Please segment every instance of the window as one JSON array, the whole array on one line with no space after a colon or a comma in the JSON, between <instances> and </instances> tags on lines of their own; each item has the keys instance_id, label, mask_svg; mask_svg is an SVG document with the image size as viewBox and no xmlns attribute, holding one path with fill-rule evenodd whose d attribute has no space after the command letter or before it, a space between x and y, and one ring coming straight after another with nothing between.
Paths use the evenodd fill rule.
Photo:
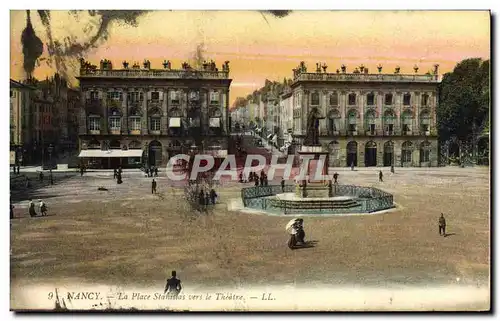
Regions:
<instances>
[{"instance_id":1,"label":"window","mask_svg":"<svg viewBox=\"0 0 500 321\"><path fill-rule=\"evenodd\" d=\"M421 113L420 118L420 123L421 131L425 133L429 131L430 123L430 118L429 113L424 111L424 112Z\"/></svg>"},{"instance_id":2,"label":"window","mask_svg":"<svg viewBox=\"0 0 500 321\"><path fill-rule=\"evenodd\" d=\"M320 97L319 93L315 92L314 91L311 95L311 105L312 105L316 106L319 105Z\"/></svg>"},{"instance_id":3,"label":"window","mask_svg":"<svg viewBox=\"0 0 500 321\"><path fill-rule=\"evenodd\" d=\"M402 162L405 163L411 163L412 161L412 147L411 142L404 142L402 145Z\"/></svg>"},{"instance_id":4,"label":"window","mask_svg":"<svg viewBox=\"0 0 500 321\"><path fill-rule=\"evenodd\" d=\"M420 151L420 162L429 162L430 160L430 147L431 147L429 142L424 142L421 144Z\"/></svg>"},{"instance_id":5,"label":"window","mask_svg":"<svg viewBox=\"0 0 500 321\"><path fill-rule=\"evenodd\" d=\"M159 101L160 99L160 93L158 92L151 92L151 100L154 101Z\"/></svg>"},{"instance_id":6,"label":"window","mask_svg":"<svg viewBox=\"0 0 500 321\"><path fill-rule=\"evenodd\" d=\"M373 135L375 134L375 115L373 111L371 111L366 114L366 123L368 131Z\"/></svg>"},{"instance_id":7,"label":"window","mask_svg":"<svg viewBox=\"0 0 500 321\"><path fill-rule=\"evenodd\" d=\"M100 117L96 116L93 116L89 117L89 130L94 131L99 131L100 129Z\"/></svg>"},{"instance_id":8,"label":"window","mask_svg":"<svg viewBox=\"0 0 500 321\"><path fill-rule=\"evenodd\" d=\"M373 93L369 93L368 95L367 93L367 105L371 106L374 105L375 105L374 96L374 94Z\"/></svg>"},{"instance_id":9,"label":"window","mask_svg":"<svg viewBox=\"0 0 500 321\"><path fill-rule=\"evenodd\" d=\"M338 104L338 95L336 92L330 95L330 105L333 106L337 106Z\"/></svg>"},{"instance_id":10,"label":"window","mask_svg":"<svg viewBox=\"0 0 500 321\"><path fill-rule=\"evenodd\" d=\"M356 94L352 93L350 95L349 93L348 100L348 105L356 105Z\"/></svg>"},{"instance_id":11,"label":"window","mask_svg":"<svg viewBox=\"0 0 500 321\"><path fill-rule=\"evenodd\" d=\"M411 132L412 128L412 120L413 122L412 116L410 112L406 111L407 112L404 112L402 116L403 120L403 132L406 133L407 133Z\"/></svg>"},{"instance_id":12,"label":"window","mask_svg":"<svg viewBox=\"0 0 500 321\"><path fill-rule=\"evenodd\" d=\"M122 100L122 93L117 91L111 91L113 92L108 92L107 95L107 99L110 100Z\"/></svg>"},{"instance_id":13,"label":"window","mask_svg":"<svg viewBox=\"0 0 500 321\"><path fill-rule=\"evenodd\" d=\"M199 100L199 92L195 91L191 91L189 94L189 100L195 101Z\"/></svg>"},{"instance_id":14,"label":"window","mask_svg":"<svg viewBox=\"0 0 500 321\"><path fill-rule=\"evenodd\" d=\"M218 104L219 102L219 92L211 92L210 95L210 104Z\"/></svg>"},{"instance_id":15,"label":"window","mask_svg":"<svg viewBox=\"0 0 500 321\"><path fill-rule=\"evenodd\" d=\"M391 94L386 94L385 97L385 105L392 105L393 97L393 95Z\"/></svg>"},{"instance_id":16,"label":"window","mask_svg":"<svg viewBox=\"0 0 500 321\"><path fill-rule=\"evenodd\" d=\"M150 130L153 131L160 131L161 123L160 118L155 117L151 117L150 120Z\"/></svg>"},{"instance_id":17,"label":"window","mask_svg":"<svg viewBox=\"0 0 500 321\"><path fill-rule=\"evenodd\" d=\"M356 113L353 111L352 110L349 114L348 118L349 126L349 131L351 132L355 132L356 130L356 124L357 120Z\"/></svg>"},{"instance_id":18,"label":"window","mask_svg":"<svg viewBox=\"0 0 500 321\"><path fill-rule=\"evenodd\" d=\"M133 131L140 130L141 130L141 118L139 117L131 117L130 120L130 130L135 130Z\"/></svg>"},{"instance_id":19,"label":"window","mask_svg":"<svg viewBox=\"0 0 500 321\"><path fill-rule=\"evenodd\" d=\"M121 126L121 118L119 117L110 117L109 120L109 126L110 130L120 130Z\"/></svg>"},{"instance_id":20,"label":"window","mask_svg":"<svg viewBox=\"0 0 500 321\"><path fill-rule=\"evenodd\" d=\"M93 100L98 100L99 98L99 92L97 91L90 91L90 99Z\"/></svg>"},{"instance_id":21,"label":"window","mask_svg":"<svg viewBox=\"0 0 500 321\"><path fill-rule=\"evenodd\" d=\"M428 104L428 98L429 98L428 94L423 94L422 97L422 101L421 105L423 106L427 106Z\"/></svg>"},{"instance_id":22,"label":"window","mask_svg":"<svg viewBox=\"0 0 500 321\"><path fill-rule=\"evenodd\" d=\"M170 99L172 104L179 104L180 102L180 92L178 91L171 91L170 94Z\"/></svg>"},{"instance_id":23,"label":"window","mask_svg":"<svg viewBox=\"0 0 500 321\"><path fill-rule=\"evenodd\" d=\"M411 96L408 92L407 94L404 94L403 99L403 105L408 106L411 104Z\"/></svg>"},{"instance_id":24,"label":"window","mask_svg":"<svg viewBox=\"0 0 500 321\"><path fill-rule=\"evenodd\" d=\"M143 93L141 92L129 92L128 95L127 100L131 101L132 102L139 102L143 101Z\"/></svg>"}]
</instances>

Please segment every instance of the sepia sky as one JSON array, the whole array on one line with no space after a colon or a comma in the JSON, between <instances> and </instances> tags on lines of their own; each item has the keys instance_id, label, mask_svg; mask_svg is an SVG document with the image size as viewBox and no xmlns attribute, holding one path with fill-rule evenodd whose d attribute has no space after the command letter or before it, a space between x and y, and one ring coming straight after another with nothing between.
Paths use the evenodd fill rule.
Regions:
<instances>
[{"instance_id":1,"label":"sepia sky","mask_svg":"<svg viewBox=\"0 0 500 321\"><path fill-rule=\"evenodd\" d=\"M263 86L265 79L282 81L284 77L292 78L292 69L303 59L313 73L317 62L324 62L329 66L328 71L333 72L344 63L350 72L362 63L373 72L377 72L376 65L381 62L385 72L392 73L396 65L400 65L402 73L413 73L413 67L416 63L420 68L419 73L426 73L436 63L440 64L440 73L451 71L458 61L471 57L490 58L490 16L488 11L296 11L283 18L277 18L254 11L155 11L139 17L137 27L116 23L111 24L108 38L87 54L87 59L96 64L103 58L112 60L115 68L120 68L123 60L142 63L145 58L150 60L153 68L164 68L161 64L164 59L172 60L173 68L180 68L182 62L191 58L199 44L203 44L206 58L215 60L220 69L223 62L229 60L233 82L231 88L231 103L239 96L244 96ZM66 36L74 36L79 41L86 42L96 33L95 19L84 12L76 18L63 11L51 12L53 37L62 41ZM11 11L10 77L17 80L24 79L21 35L26 23L26 11ZM37 14L33 10L31 16L36 35L45 43L46 33ZM50 68L42 61L35 71L35 76L40 79L53 74L55 70ZM42 58L48 57L45 47ZM71 61L76 66L76 58Z\"/></svg>"}]
</instances>

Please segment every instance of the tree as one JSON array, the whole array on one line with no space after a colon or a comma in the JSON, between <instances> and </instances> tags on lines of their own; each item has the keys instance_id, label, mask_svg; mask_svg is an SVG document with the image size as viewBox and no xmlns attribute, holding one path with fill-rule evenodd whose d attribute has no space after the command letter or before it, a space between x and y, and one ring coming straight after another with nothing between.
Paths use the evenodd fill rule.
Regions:
<instances>
[{"instance_id":1,"label":"tree","mask_svg":"<svg viewBox=\"0 0 500 321\"><path fill-rule=\"evenodd\" d=\"M439 88L439 106L436 111L438 131L441 140L445 141L454 136L461 140L466 140L472 135L474 130L481 127L487 119L489 115L490 103L490 92L489 88L490 78L490 73L489 60L484 61L479 58L466 59L457 64L453 71L445 74Z\"/></svg>"}]
</instances>

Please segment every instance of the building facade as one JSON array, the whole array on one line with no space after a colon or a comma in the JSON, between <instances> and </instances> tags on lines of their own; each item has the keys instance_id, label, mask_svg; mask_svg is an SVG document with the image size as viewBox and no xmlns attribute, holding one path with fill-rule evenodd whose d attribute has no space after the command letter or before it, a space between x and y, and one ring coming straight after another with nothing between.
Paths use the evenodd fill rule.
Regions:
<instances>
[{"instance_id":1,"label":"building facade","mask_svg":"<svg viewBox=\"0 0 500 321\"><path fill-rule=\"evenodd\" d=\"M286 143L292 143L293 125L293 100L292 91L290 87L285 87L283 92L280 98L280 119L279 128L278 145L282 146Z\"/></svg>"},{"instance_id":2,"label":"building facade","mask_svg":"<svg viewBox=\"0 0 500 321\"><path fill-rule=\"evenodd\" d=\"M325 68L317 68L316 72L307 72L307 66L302 62L294 71L294 78L291 86L293 106L293 128L294 140L300 147L307 132L308 118L312 113L317 113L319 120L320 143L330 154L330 166L338 167L347 166L391 166L417 167L438 166L438 144L436 122L436 110L438 103L438 65L435 65L434 74L417 74L418 67L414 67L415 74L401 74L398 67L392 74L382 74L382 67L378 65L379 73L371 74L362 65L351 73L347 73L345 65L335 73L327 73Z\"/></svg>"},{"instance_id":3,"label":"building facade","mask_svg":"<svg viewBox=\"0 0 500 321\"><path fill-rule=\"evenodd\" d=\"M122 69L113 69L112 63L107 60L101 61L100 68L82 60L79 79L80 83L82 106L79 119L80 156L97 163L99 167L107 168L135 166L139 163L158 166L167 164L170 157L180 153L199 152L210 153L218 158L223 158L227 155L229 128L229 116L228 111L230 79L228 62L224 63L220 72L214 62L204 64L202 70L195 70L185 62L180 69L172 69L169 61L165 61L162 69L152 69L149 61L145 61L142 68L136 62L131 69L125 61Z\"/></svg>"},{"instance_id":4,"label":"building facade","mask_svg":"<svg viewBox=\"0 0 500 321\"><path fill-rule=\"evenodd\" d=\"M33 107L32 100L36 88L11 79L10 80L10 135L11 165L17 164L19 165L27 163L29 147L33 140L31 128Z\"/></svg>"}]
</instances>

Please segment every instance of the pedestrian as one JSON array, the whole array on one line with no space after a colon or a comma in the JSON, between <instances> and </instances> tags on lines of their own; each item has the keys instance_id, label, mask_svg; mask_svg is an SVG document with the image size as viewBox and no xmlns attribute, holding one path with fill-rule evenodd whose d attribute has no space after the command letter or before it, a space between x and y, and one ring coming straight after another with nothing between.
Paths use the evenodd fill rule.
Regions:
<instances>
[{"instance_id":1,"label":"pedestrian","mask_svg":"<svg viewBox=\"0 0 500 321\"><path fill-rule=\"evenodd\" d=\"M35 208L35 206L34 202L30 199L28 208L29 210L29 215L32 217L36 217L37 215Z\"/></svg>"},{"instance_id":2,"label":"pedestrian","mask_svg":"<svg viewBox=\"0 0 500 321\"><path fill-rule=\"evenodd\" d=\"M334 184L338 184L338 177L339 175L336 171L333 176L334 180Z\"/></svg>"},{"instance_id":3,"label":"pedestrian","mask_svg":"<svg viewBox=\"0 0 500 321\"><path fill-rule=\"evenodd\" d=\"M210 196L209 192L206 192L205 197L205 205L209 205L210 203Z\"/></svg>"},{"instance_id":4,"label":"pedestrian","mask_svg":"<svg viewBox=\"0 0 500 321\"><path fill-rule=\"evenodd\" d=\"M446 236L446 221L442 212L441 215L439 219L439 234L444 236L445 238Z\"/></svg>"},{"instance_id":5,"label":"pedestrian","mask_svg":"<svg viewBox=\"0 0 500 321\"><path fill-rule=\"evenodd\" d=\"M80 173L82 178L83 177L84 171L84 169L83 164L80 168Z\"/></svg>"},{"instance_id":6,"label":"pedestrian","mask_svg":"<svg viewBox=\"0 0 500 321\"><path fill-rule=\"evenodd\" d=\"M41 182L43 182L44 176L43 171L40 171L39 176L40 183Z\"/></svg>"},{"instance_id":7,"label":"pedestrian","mask_svg":"<svg viewBox=\"0 0 500 321\"><path fill-rule=\"evenodd\" d=\"M255 175L257 175L255 179L255 186L259 186L259 178L257 174Z\"/></svg>"},{"instance_id":8,"label":"pedestrian","mask_svg":"<svg viewBox=\"0 0 500 321\"><path fill-rule=\"evenodd\" d=\"M379 172L379 182L383 182L383 174L381 170Z\"/></svg>"},{"instance_id":9,"label":"pedestrian","mask_svg":"<svg viewBox=\"0 0 500 321\"><path fill-rule=\"evenodd\" d=\"M146 177L149 177L149 169L147 166L145 169Z\"/></svg>"},{"instance_id":10,"label":"pedestrian","mask_svg":"<svg viewBox=\"0 0 500 321\"><path fill-rule=\"evenodd\" d=\"M239 182L242 183L243 183L243 175L242 171L239 175Z\"/></svg>"},{"instance_id":11,"label":"pedestrian","mask_svg":"<svg viewBox=\"0 0 500 321\"><path fill-rule=\"evenodd\" d=\"M123 183L122 178L121 172L119 171L118 170L117 177L117 184L121 184Z\"/></svg>"},{"instance_id":12,"label":"pedestrian","mask_svg":"<svg viewBox=\"0 0 500 321\"><path fill-rule=\"evenodd\" d=\"M155 194L156 192L157 183L154 178L152 181L152 194Z\"/></svg>"},{"instance_id":13,"label":"pedestrian","mask_svg":"<svg viewBox=\"0 0 500 321\"><path fill-rule=\"evenodd\" d=\"M265 175L262 171L261 173L260 180L260 186L264 186L264 183Z\"/></svg>"},{"instance_id":14,"label":"pedestrian","mask_svg":"<svg viewBox=\"0 0 500 321\"><path fill-rule=\"evenodd\" d=\"M39 206L41 214L41 216L46 216L47 214L47 208L45 203L41 200L39 200Z\"/></svg>"},{"instance_id":15,"label":"pedestrian","mask_svg":"<svg viewBox=\"0 0 500 321\"><path fill-rule=\"evenodd\" d=\"M210 191L210 198L213 205L215 205L217 200L217 194L213 188Z\"/></svg>"},{"instance_id":16,"label":"pedestrian","mask_svg":"<svg viewBox=\"0 0 500 321\"><path fill-rule=\"evenodd\" d=\"M155 172L154 170L155 174L155 177L158 177L158 169L159 168L155 167Z\"/></svg>"},{"instance_id":17,"label":"pedestrian","mask_svg":"<svg viewBox=\"0 0 500 321\"><path fill-rule=\"evenodd\" d=\"M264 177L264 186L268 186L268 178L266 174Z\"/></svg>"},{"instance_id":18,"label":"pedestrian","mask_svg":"<svg viewBox=\"0 0 500 321\"><path fill-rule=\"evenodd\" d=\"M165 287L164 294L167 294L174 297L177 297L179 293L180 293L182 289L181 282L180 280L176 278L176 270L172 271L172 277L168 279Z\"/></svg>"},{"instance_id":19,"label":"pedestrian","mask_svg":"<svg viewBox=\"0 0 500 321\"><path fill-rule=\"evenodd\" d=\"M203 189L201 189L201 191L199 193L199 205L204 205L205 199L205 195Z\"/></svg>"},{"instance_id":20,"label":"pedestrian","mask_svg":"<svg viewBox=\"0 0 500 321\"><path fill-rule=\"evenodd\" d=\"M114 168L113 172L114 174L113 178L116 179L117 178L117 174L118 174L117 168Z\"/></svg>"},{"instance_id":21,"label":"pedestrian","mask_svg":"<svg viewBox=\"0 0 500 321\"><path fill-rule=\"evenodd\" d=\"M281 184L282 193L284 193L285 189L285 181L282 177Z\"/></svg>"}]
</instances>

